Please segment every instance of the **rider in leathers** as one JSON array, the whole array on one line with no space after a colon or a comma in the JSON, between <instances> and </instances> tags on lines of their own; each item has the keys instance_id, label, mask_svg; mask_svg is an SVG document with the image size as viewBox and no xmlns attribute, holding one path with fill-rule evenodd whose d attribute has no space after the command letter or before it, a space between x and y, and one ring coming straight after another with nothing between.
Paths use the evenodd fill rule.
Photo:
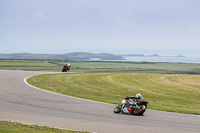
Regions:
<instances>
[{"instance_id":1,"label":"rider in leathers","mask_svg":"<svg viewBox=\"0 0 200 133\"><path fill-rule=\"evenodd\" d=\"M129 101L134 99L138 101L137 102L142 100L145 101L145 100L142 96L141 94L136 94L136 97L128 96L126 98L125 97L126 103L122 108L126 106L127 104L131 103L135 105L136 103L131 102Z\"/></svg>"}]
</instances>

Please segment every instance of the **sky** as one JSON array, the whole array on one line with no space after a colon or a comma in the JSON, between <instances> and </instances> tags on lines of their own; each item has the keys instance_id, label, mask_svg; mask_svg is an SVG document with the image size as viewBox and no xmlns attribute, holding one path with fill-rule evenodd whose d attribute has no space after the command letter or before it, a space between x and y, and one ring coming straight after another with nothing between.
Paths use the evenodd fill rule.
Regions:
<instances>
[{"instance_id":1,"label":"sky","mask_svg":"<svg viewBox=\"0 0 200 133\"><path fill-rule=\"evenodd\" d=\"M200 0L0 0L0 53L37 53L60 54L75 52L110 53L119 54L177 54L198 54L200 49Z\"/></svg>"}]
</instances>

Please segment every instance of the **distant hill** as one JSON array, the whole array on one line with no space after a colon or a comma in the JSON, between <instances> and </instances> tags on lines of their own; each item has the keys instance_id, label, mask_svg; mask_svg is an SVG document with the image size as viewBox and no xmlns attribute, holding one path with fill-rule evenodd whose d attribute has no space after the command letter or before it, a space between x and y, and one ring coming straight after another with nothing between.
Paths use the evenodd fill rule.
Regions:
<instances>
[{"instance_id":1,"label":"distant hill","mask_svg":"<svg viewBox=\"0 0 200 133\"><path fill-rule=\"evenodd\" d=\"M125 59L121 56L107 53L98 53L98 54L83 52L72 52L74 53L58 54L40 54L24 53L20 53L4 54L0 54L0 59L32 59L49 60L90 60L94 59L103 60L121 60Z\"/></svg>"}]
</instances>

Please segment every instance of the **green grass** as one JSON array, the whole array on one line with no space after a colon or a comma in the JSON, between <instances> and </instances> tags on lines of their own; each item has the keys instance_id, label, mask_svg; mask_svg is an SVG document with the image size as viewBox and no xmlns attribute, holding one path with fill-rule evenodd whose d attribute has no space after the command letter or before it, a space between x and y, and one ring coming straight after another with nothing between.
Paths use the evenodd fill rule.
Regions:
<instances>
[{"instance_id":1,"label":"green grass","mask_svg":"<svg viewBox=\"0 0 200 133\"><path fill-rule=\"evenodd\" d=\"M28 82L33 85L43 89L63 94L87 99L109 103L119 104L124 97L129 96L133 96L137 93L141 93L144 97L149 103L148 108L151 109L164 111L184 113L191 114L200 114L200 79L200 75L189 75L161 74L139 73L72 73L65 74L55 74L39 75L28 79Z\"/></svg>"},{"instance_id":2,"label":"green grass","mask_svg":"<svg viewBox=\"0 0 200 133\"><path fill-rule=\"evenodd\" d=\"M70 62L72 66L71 68L71 72L77 72L77 74L63 74L39 76L29 79L28 81L38 87L60 93L73 96L85 98L89 98L93 100L101 101L111 103L115 103L119 104L122 98L128 95L134 95L137 93L142 93L149 102L150 100L149 108L159 110L171 111L176 112L196 114L200 114L200 110L198 106L200 100L199 98L200 86L199 82L200 66L199 64L177 63L134 62L108 61L78 61L56 60L0 60L0 69L7 70L48 71L60 72L64 64ZM170 75L172 74L196 74L194 75ZM169 74L167 75L161 75L163 74Z\"/></svg>"},{"instance_id":3,"label":"green grass","mask_svg":"<svg viewBox=\"0 0 200 133\"><path fill-rule=\"evenodd\" d=\"M61 71L62 68L64 64L70 62L72 66L71 68L71 72L86 73L90 73L115 72L119 73L124 72L130 73L128 72L147 73L151 73L170 74L174 73L179 74L200 74L200 65L198 64L177 63L163 63L143 62L131 62L111 61L84 61L54 60L0 60L0 70L16 70L37 71L52 71L57 72Z\"/></svg>"},{"instance_id":4,"label":"green grass","mask_svg":"<svg viewBox=\"0 0 200 133\"><path fill-rule=\"evenodd\" d=\"M31 125L27 125L19 123L13 122L4 121L0 121L0 132L3 133L87 133L89 132L79 131L65 130L61 129L51 128L44 126Z\"/></svg>"},{"instance_id":5,"label":"green grass","mask_svg":"<svg viewBox=\"0 0 200 133\"><path fill-rule=\"evenodd\" d=\"M19 70L36 71L60 71L62 67L62 66L57 65L59 64L54 64L54 63L50 61L40 60L0 60L0 69L3 70Z\"/></svg>"},{"instance_id":6,"label":"green grass","mask_svg":"<svg viewBox=\"0 0 200 133\"><path fill-rule=\"evenodd\" d=\"M19 66L19 67L21 66L25 66L29 67L36 66L44 67L47 66L45 67L50 66L58 66L55 64L53 64L49 61L35 60L0 60L0 66L16 66L14 67Z\"/></svg>"}]
</instances>

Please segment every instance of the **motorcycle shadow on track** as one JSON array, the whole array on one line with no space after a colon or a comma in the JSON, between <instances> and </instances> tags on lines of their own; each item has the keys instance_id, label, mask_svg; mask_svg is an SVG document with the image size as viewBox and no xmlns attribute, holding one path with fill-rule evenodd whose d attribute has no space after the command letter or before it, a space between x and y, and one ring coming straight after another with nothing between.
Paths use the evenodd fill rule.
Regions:
<instances>
[{"instance_id":1,"label":"motorcycle shadow on track","mask_svg":"<svg viewBox=\"0 0 200 133\"><path fill-rule=\"evenodd\" d=\"M134 118L135 117L144 117L145 115L144 114L140 115L134 115L126 113L115 113L115 115L122 115L129 116Z\"/></svg>"},{"instance_id":2,"label":"motorcycle shadow on track","mask_svg":"<svg viewBox=\"0 0 200 133\"><path fill-rule=\"evenodd\" d=\"M138 115L136 115L128 113L118 112L120 113L113 113L116 115L122 115L134 117L144 117L145 115L144 114Z\"/></svg>"}]
</instances>

